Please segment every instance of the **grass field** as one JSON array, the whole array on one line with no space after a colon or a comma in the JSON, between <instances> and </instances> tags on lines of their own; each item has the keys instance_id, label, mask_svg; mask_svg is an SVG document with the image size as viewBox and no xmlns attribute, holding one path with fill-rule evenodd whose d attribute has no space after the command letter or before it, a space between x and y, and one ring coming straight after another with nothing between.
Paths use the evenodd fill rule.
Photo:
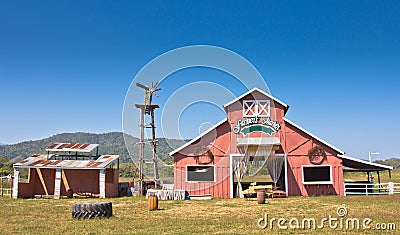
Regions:
<instances>
[{"instance_id":1,"label":"grass field","mask_svg":"<svg viewBox=\"0 0 400 235\"><path fill-rule=\"evenodd\" d=\"M395 223L396 230L384 231L388 234L398 234L400 229L400 218L398 214L400 207L400 195L393 195L389 196L353 196L341 197L337 196L315 197L292 197L280 199L268 199L266 204L260 206L255 200L237 199L215 199L207 201L160 201L159 211L147 211L147 200L143 197L131 197L108 199L78 199L45 200L0 199L0 234L209 234L283 234L358 234L362 233L383 234L380 230L331 229L326 221L324 229L295 229L281 230L277 228L277 223L273 223L273 228L259 229L256 222L267 213L269 218L284 218L288 220L295 217L300 222L304 217L316 219L318 226L322 218L328 217L341 218L337 214L337 208L344 204L348 212L347 216L342 218L357 218L361 221L365 218L369 218L373 221L369 225L373 228L378 223ZM108 219L82 220L76 220L71 217L71 205L76 202L83 202L95 201L112 201L114 216Z\"/></svg>"},{"instance_id":2,"label":"grass field","mask_svg":"<svg viewBox=\"0 0 400 235\"><path fill-rule=\"evenodd\" d=\"M0 198L0 234L361 234L400 234L400 195L396 195L366 196L350 196L344 197L336 196L314 197L292 197L280 199L268 199L266 204L258 205L256 200L236 199L215 199L207 201L160 201L159 211L148 211L146 198L142 197L128 197L108 199L84 199L36 200L12 199ZM74 220L71 215L71 207L74 202L94 202L98 201L112 201L114 216L108 219L82 220ZM331 229L326 221L323 229L301 229L302 218L314 218L318 226L323 218L342 218L337 215L338 207L344 205L349 213L343 219L343 228ZM300 228L283 230L278 228L277 222L273 221L271 230L269 223L266 229L259 229L256 222L267 214L269 220L283 218L288 221L291 219L298 220ZM345 221L349 218L357 218L360 222L360 230L354 229L345 229ZM366 173L346 173L344 178L348 180L366 180ZM396 226L395 230L377 230L378 223L383 223L387 226ZM362 229L362 221L365 217L373 220L369 225L372 229ZM396 170L392 172L392 182L400 182L400 171ZM384 172L381 176L381 182L388 182L388 174ZM378 178L374 175L376 183ZM284 225L289 226L287 221Z\"/></svg>"}]
</instances>

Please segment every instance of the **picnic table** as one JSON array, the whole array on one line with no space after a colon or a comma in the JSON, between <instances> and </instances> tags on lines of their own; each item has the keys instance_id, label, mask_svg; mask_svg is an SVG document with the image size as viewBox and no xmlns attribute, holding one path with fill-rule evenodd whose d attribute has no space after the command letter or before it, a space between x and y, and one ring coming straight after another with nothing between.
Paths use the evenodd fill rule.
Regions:
<instances>
[{"instance_id":1,"label":"picnic table","mask_svg":"<svg viewBox=\"0 0 400 235\"><path fill-rule=\"evenodd\" d=\"M256 182L255 182L250 185L249 189L244 190L242 193L248 197L255 195L256 195L257 191L262 190L264 190L266 194L267 197L272 197L273 195L273 186L271 185L256 185Z\"/></svg>"}]
</instances>

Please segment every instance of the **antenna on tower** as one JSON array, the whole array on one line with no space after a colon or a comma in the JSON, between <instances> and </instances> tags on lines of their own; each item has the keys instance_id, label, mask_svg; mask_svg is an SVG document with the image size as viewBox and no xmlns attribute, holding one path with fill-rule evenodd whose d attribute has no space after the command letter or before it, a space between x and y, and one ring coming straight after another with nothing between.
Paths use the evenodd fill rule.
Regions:
<instances>
[{"instance_id":1,"label":"antenna on tower","mask_svg":"<svg viewBox=\"0 0 400 235\"><path fill-rule=\"evenodd\" d=\"M157 91L162 90L159 88L157 88L158 82L152 82L150 87L136 82L136 86L144 89L144 104L135 104L135 108L136 107L140 109L140 140L139 145L140 143L139 154L139 164L138 168L139 172L139 195L143 195L143 166L145 162L144 153L144 147L146 143L144 139L144 128L151 128L152 136L151 141L147 142L151 144L152 148L152 159L154 175L155 189L159 183L159 178L157 160L157 155L156 157L157 149L157 141L155 135L154 110L160 107L156 104L152 104L152 96L155 95L158 97ZM145 120L145 115L150 115L150 123L147 125L144 124Z\"/></svg>"}]
</instances>

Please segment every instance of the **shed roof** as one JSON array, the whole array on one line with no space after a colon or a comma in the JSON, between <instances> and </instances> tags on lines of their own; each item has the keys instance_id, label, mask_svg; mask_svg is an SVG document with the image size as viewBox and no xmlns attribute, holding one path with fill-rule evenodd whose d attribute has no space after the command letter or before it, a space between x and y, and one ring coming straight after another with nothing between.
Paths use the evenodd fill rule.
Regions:
<instances>
[{"instance_id":1,"label":"shed roof","mask_svg":"<svg viewBox=\"0 0 400 235\"><path fill-rule=\"evenodd\" d=\"M352 170L365 171L375 171L390 170L394 169L392 168L394 167L381 164L370 162L359 159L356 158L343 155L337 155L341 158L342 158L343 163L343 167L344 167L348 168Z\"/></svg>"},{"instance_id":2,"label":"shed roof","mask_svg":"<svg viewBox=\"0 0 400 235\"><path fill-rule=\"evenodd\" d=\"M104 169L116 161L119 157L119 155L103 155L95 160L61 160L51 159L51 157L55 155L49 155L44 154L40 155L34 155L14 164L14 167L23 168L50 168L57 169L55 168L66 169L98 169L96 170Z\"/></svg>"},{"instance_id":3,"label":"shed roof","mask_svg":"<svg viewBox=\"0 0 400 235\"><path fill-rule=\"evenodd\" d=\"M94 144L70 143L54 143L52 144L46 148L46 151L53 152L76 152L89 153L91 152L98 147L98 144Z\"/></svg>"}]
</instances>

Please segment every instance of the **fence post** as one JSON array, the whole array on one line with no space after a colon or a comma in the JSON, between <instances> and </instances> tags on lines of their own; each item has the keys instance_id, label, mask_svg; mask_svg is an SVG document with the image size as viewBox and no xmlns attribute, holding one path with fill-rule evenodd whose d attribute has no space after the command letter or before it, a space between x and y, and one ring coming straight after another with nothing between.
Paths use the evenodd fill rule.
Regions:
<instances>
[{"instance_id":1,"label":"fence post","mask_svg":"<svg viewBox=\"0 0 400 235\"><path fill-rule=\"evenodd\" d=\"M394 183L393 182L389 182L389 195L395 194L394 193Z\"/></svg>"},{"instance_id":2,"label":"fence post","mask_svg":"<svg viewBox=\"0 0 400 235\"><path fill-rule=\"evenodd\" d=\"M346 184L347 183L343 182L344 196L346 196Z\"/></svg>"}]
</instances>

